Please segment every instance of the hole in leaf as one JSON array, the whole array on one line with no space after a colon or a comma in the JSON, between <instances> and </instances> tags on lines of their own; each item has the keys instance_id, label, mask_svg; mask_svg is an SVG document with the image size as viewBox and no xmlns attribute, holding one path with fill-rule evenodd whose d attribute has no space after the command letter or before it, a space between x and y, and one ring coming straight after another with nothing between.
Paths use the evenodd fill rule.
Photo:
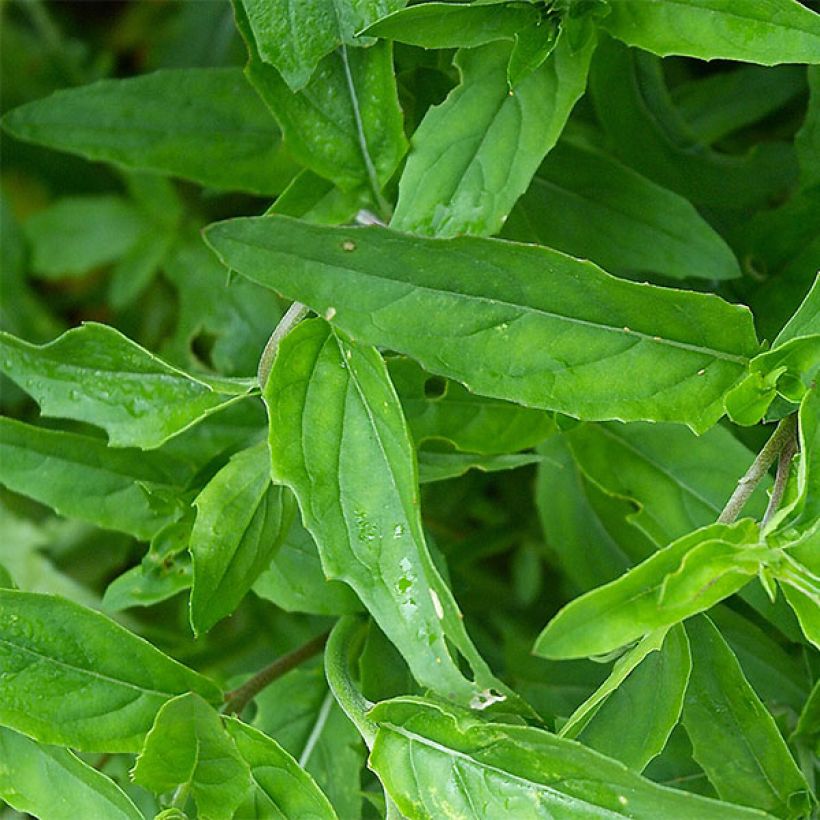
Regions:
<instances>
[{"instance_id":1,"label":"hole in leaf","mask_svg":"<svg viewBox=\"0 0 820 820\"><path fill-rule=\"evenodd\" d=\"M426 398L433 400L441 398L444 396L447 390L447 383L444 378L436 376L432 376L425 381L424 386L424 393Z\"/></svg>"}]
</instances>

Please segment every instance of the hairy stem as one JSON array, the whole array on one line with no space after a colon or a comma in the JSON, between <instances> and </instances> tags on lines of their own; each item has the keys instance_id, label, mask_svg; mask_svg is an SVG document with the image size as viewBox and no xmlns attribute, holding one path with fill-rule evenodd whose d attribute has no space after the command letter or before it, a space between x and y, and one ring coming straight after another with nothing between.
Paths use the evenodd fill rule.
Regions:
<instances>
[{"instance_id":1,"label":"hairy stem","mask_svg":"<svg viewBox=\"0 0 820 820\"><path fill-rule=\"evenodd\" d=\"M765 528L780 506L787 484L792 459L797 451L797 440L793 433L785 442L779 454L776 476L769 502L762 521L762 527Z\"/></svg>"},{"instance_id":2,"label":"hairy stem","mask_svg":"<svg viewBox=\"0 0 820 820\"><path fill-rule=\"evenodd\" d=\"M241 686L225 695L225 703L222 713L230 715L239 715L248 704L254 698L265 688L276 680L308 659L322 651L328 638L329 632L325 632L314 638L305 644L289 653L278 658L272 663L255 674Z\"/></svg>"},{"instance_id":3,"label":"hairy stem","mask_svg":"<svg viewBox=\"0 0 820 820\"><path fill-rule=\"evenodd\" d=\"M717 520L721 523L731 523L735 521L757 486L764 477L772 464L789 441L794 439L795 429L795 416L788 416L780 421L773 434L761 450L747 472L740 480L735 490Z\"/></svg>"},{"instance_id":4,"label":"hairy stem","mask_svg":"<svg viewBox=\"0 0 820 820\"><path fill-rule=\"evenodd\" d=\"M259 361L257 376L260 387L264 390L280 343L284 336L298 324L307 314L309 310L306 306L299 302L293 302L276 326L264 348Z\"/></svg>"}]
</instances>

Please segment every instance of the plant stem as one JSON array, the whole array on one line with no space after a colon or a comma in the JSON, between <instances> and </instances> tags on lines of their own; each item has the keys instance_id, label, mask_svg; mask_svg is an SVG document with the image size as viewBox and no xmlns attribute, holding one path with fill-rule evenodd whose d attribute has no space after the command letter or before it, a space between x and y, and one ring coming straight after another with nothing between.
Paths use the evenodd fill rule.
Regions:
<instances>
[{"instance_id":1,"label":"plant stem","mask_svg":"<svg viewBox=\"0 0 820 820\"><path fill-rule=\"evenodd\" d=\"M299 302L293 302L276 326L264 348L259 361L257 376L260 387L264 390L280 343L284 336L298 324L307 314L309 310L306 306Z\"/></svg>"},{"instance_id":2,"label":"plant stem","mask_svg":"<svg viewBox=\"0 0 820 820\"><path fill-rule=\"evenodd\" d=\"M795 435L791 435L784 444L780 452L778 462L775 481L772 490L769 502L761 523L762 528L765 528L780 506L788 479L792 459L797 451L797 443Z\"/></svg>"},{"instance_id":3,"label":"plant stem","mask_svg":"<svg viewBox=\"0 0 820 820\"><path fill-rule=\"evenodd\" d=\"M225 695L225 704L222 712L229 715L240 714L252 699L270 684L322 650L328 638L329 632L325 632L314 638L305 644L289 653L278 658L272 663L255 674L241 686Z\"/></svg>"},{"instance_id":4,"label":"plant stem","mask_svg":"<svg viewBox=\"0 0 820 820\"><path fill-rule=\"evenodd\" d=\"M780 421L773 434L763 447L746 473L740 480L735 490L717 520L721 523L731 523L735 521L757 486L766 474L772 464L789 441L794 439L795 425L795 420L794 416L788 416Z\"/></svg>"}]
</instances>

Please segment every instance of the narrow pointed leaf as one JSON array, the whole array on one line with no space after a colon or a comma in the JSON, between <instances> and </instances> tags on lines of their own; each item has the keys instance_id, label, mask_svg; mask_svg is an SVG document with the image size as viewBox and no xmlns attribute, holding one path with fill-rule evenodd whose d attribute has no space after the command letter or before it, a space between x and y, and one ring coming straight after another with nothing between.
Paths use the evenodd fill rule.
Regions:
<instances>
[{"instance_id":1,"label":"narrow pointed leaf","mask_svg":"<svg viewBox=\"0 0 820 820\"><path fill-rule=\"evenodd\" d=\"M399 184L399 199L390 225L399 230L443 237L465 234L493 234L499 230L519 196L524 192L544 156L556 142L576 101L584 92L589 61L595 45L594 38L578 51L573 50L564 34L544 63L510 91L506 70L512 49L509 44L497 43L459 52L456 61L462 81L441 105L429 110L413 137L412 149Z\"/></svg>"},{"instance_id":2,"label":"narrow pointed leaf","mask_svg":"<svg viewBox=\"0 0 820 820\"><path fill-rule=\"evenodd\" d=\"M698 617L687 623L686 629L690 639L693 667L682 720L692 742L695 757L723 799L761 809L782 817L805 816L811 805L809 789L775 723L744 676L735 656L713 624L705 617Z\"/></svg>"},{"instance_id":3,"label":"narrow pointed leaf","mask_svg":"<svg viewBox=\"0 0 820 820\"><path fill-rule=\"evenodd\" d=\"M420 450L418 453L419 483L430 483L458 477L473 469L487 473L509 470L541 462L541 456L534 454L503 454L488 456L466 453Z\"/></svg>"},{"instance_id":4,"label":"narrow pointed leaf","mask_svg":"<svg viewBox=\"0 0 820 820\"><path fill-rule=\"evenodd\" d=\"M533 652L548 658L577 658L603 654L617 649L655 629L672 625L708 608L742 588L757 572L760 564L768 554L764 547L758 547L758 525L748 518L733 525L713 524L680 538L619 578L576 599L559 611L537 639Z\"/></svg>"},{"instance_id":5,"label":"narrow pointed leaf","mask_svg":"<svg viewBox=\"0 0 820 820\"><path fill-rule=\"evenodd\" d=\"M400 235L381 228L331 228L302 224L280 216L227 221L209 228L207 239L225 262L241 274L307 304L359 341L381 345L416 358L428 371L459 380L475 392L590 419L678 421L703 432L721 416L723 393L738 380L758 348L748 310L708 295L657 288L612 278L595 266L545 248L478 238L440 240Z\"/></svg>"},{"instance_id":6,"label":"narrow pointed leaf","mask_svg":"<svg viewBox=\"0 0 820 820\"><path fill-rule=\"evenodd\" d=\"M229 820L245 799L252 786L249 764L243 759L215 709L194 692L170 700L159 710L132 772L133 781L159 794L180 788L190 793L197 806L199 816L220 820Z\"/></svg>"},{"instance_id":7,"label":"narrow pointed leaf","mask_svg":"<svg viewBox=\"0 0 820 820\"><path fill-rule=\"evenodd\" d=\"M44 820L74 820L79 817L98 817L113 820L142 820L143 816L128 796L111 780L68 750L40 744L12 730L0 728L0 797L16 810Z\"/></svg>"},{"instance_id":8,"label":"narrow pointed leaf","mask_svg":"<svg viewBox=\"0 0 820 820\"><path fill-rule=\"evenodd\" d=\"M468 817L488 816L569 820L579 817L662 817L666 820L690 820L695 817L729 820L769 816L753 810L658 786L617 762L579 744L533 728L483 722L460 710L413 697L379 703L368 715L380 726L369 762L404 815L412 820L425 820L445 816L447 812Z\"/></svg>"},{"instance_id":9,"label":"narrow pointed leaf","mask_svg":"<svg viewBox=\"0 0 820 820\"><path fill-rule=\"evenodd\" d=\"M130 169L157 171L221 189L273 194L282 190L296 170L285 156L277 126L238 68L188 68L162 71L134 78L103 80L82 87L57 91L51 96L16 109L5 116L2 124L13 137Z\"/></svg>"},{"instance_id":10,"label":"narrow pointed leaf","mask_svg":"<svg viewBox=\"0 0 820 820\"><path fill-rule=\"evenodd\" d=\"M224 617L232 613L269 563L287 532L294 513L293 497L281 486L274 486L270 479L270 458L266 441L235 455L206 486L194 502L198 512L189 543L194 566L190 608L191 622L196 632L206 631Z\"/></svg>"},{"instance_id":11,"label":"narrow pointed leaf","mask_svg":"<svg viewBox=\"0 0 820 820\"><path fill-rule=\"evenodd\" d=\"M270 416L270 444L273 480L287 484L297 496L305 525L317 543L326 577L342 579L352 587L386 635L395 643L421 684L466 705L472 702L483 705L482 691L501 687L469 640L454 598L430 558L422 532L413 449L401 409L383 360L375 349L352 342L320 319L301 323L282 342L264 393ZM467 659L475 677L471 681L461 671L451 645ZM308 438L302 434L305 429L314 431Z\"/></svg>"},{"instance_id":12,"label":"narrow pointed leaf","mask_svg":"<svg viewBox=\"0 0 820 820\"><path fill-rule=\"evenodd\" d=\"M683 55L707 60L716 59L738 60L769 65L784 63L820 63L820 16L794 0L745 0L740 4L726 0L618 0L609 6L609 14L602 18L602 25L611 34L629 44L662 56Z\"/></svg>"},{"instance_id":13,"label":"narrow pointed leaf","mask_svg":"<svg viewBox=\"0 0 820 820\"><path fill-rule=\"evenodd\" d=\"M43 742L65 745L82 751L121 752L138 750L160 707L176 695L193 690L214 703L220 702L220 691L211 681L188 669L106 617L64 599L25 592L0 589L0 608L5 614L0 626L0 723Z\"/></svg>"},{"instance_id":14,"label":"narrow pointed leaf","mask_svg":"<svg viewBox=\"0 0 820 820\"><path fill-rule=\"evenodd\" d=\"M36 399L44 416L67 418L94 424L106 430L111 446L155 448L200 420L247 395L251 383L238 380L210 380L192 376L172 366L110 327L93 322L70 330L46 345L37 346L0 332L0 369Z\"/></svg>"}]
</instances>

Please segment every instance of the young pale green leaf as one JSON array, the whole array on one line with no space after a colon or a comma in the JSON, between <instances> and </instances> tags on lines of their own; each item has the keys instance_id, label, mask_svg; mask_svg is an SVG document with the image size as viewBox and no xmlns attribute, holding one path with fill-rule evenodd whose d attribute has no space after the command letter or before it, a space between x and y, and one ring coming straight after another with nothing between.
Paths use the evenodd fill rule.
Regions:
<instances>
[{"instance_id":1,"label":"young pale green leaf","mask_svg":"<svg viewBox=\"0 0 820 820\"><path fill-rule=\"evenodd\" d=\"M419 683L448 698L483 709L492 689L502 689L469 639L455 600L429 556L422 530L413 449L400 406L382 358L374 348L354 343L320 319L302 322L282 341L264 393L270 417L270 444L273 480L289 485L297 497L304 522L317 544L326 576L348 582L384 632L401 651ZM461 653L473 670L473 681L461 672L455 650ZM308 438L301 431L314 431Z\"/></svg>"},{"instance_id":2,"label":"young pale green leaf","mask_svg":"<svg viewBox=\"0 0 820 820\"><path fill-rule=\"evenodd\" d=\"M797 617L804 635L816 648L820 649L820 596L817 589L810 593L792 583L781 581L780 586L787 601Z\"/></svg>"},{"instance_id":3,"label":"young pale green leaf","mask_svg":"<svg viewBox=\"0 0 820 820\"><path fill-rule=\"evenodd\" d=\"M682 426L663 424L625 424L609 423L580 425L565 434L576 462L587 477L607 493L634 500L639 510L628 518L660 547L716 519L734 490L739 476L743 476L755 456L725 428L716 426L698 437ZM744 509L748 515L759 518L763 515L767 502L765 491L771 482L765 478Z\"/></svg>"},{"instance_id":4,"label":"young pale green leaf","mask_svg":"<svg viewBox=\"0 0 820 820\"><path fill-rule=\"evenodd\" d=\"M683 722L692 744L696 761L701 765L722 799L762 809L780 817L805 817L811 808L810 790L792 757L773 719L745 678L736 658L714 625L704 616L692 619L686 626L690 641L693 665L683 711Z\"/></svg>"},{"instance_id":5,"label":"young pale green leaf","mask_svg":"<svg viewBox=\"0 0 820 820\"><path fill-rule=\"evenodd\" d=\"M281 136L270 115L237 68L188 68L162 71L134 78L105 80L77 88L58 91L51 96L16 109L3 117L3 125L13 137L130 169L156 171L222 189L268 194L279 193L297 170L283 150Z\"/></svg>"},{"instance_id":6,"label":"young pale green leaf","mask_svg":"<svg viewBox=\"0 0 820 820\"><path fill-rule=\"evenodd\" d=\"M256 729L230 717L224 724L241 757L249 767L253 785L253 791L238 808L234 816L236 820L251 817L263 817L275 820L287 820L291 818L309 818L313 820L332 820L337 816L327 798L320 790L311 776L274 740Z\"/></svg>"},{"instance_id":7,"label":"young pale green leaf","mask_svg":"<svg viewBox=\"0 0 820 820\"><path fill-rule=\"evenodd\" d=\"M691 668L691 656L685 630L681 625L676 625L668 633L659 651L651 652L605 700L577 736L583 744L625 764L636 771L643 771L652 759L661 753L680 718Z\"/></svg>"},{"instance_id":8,"label":"young pale green leaf","mask_svg":"<svg viewBox=\"0 0 820 820\"><path fill-rule=\"evenodd\" d=\"M297 92L307 84L321 59L340 44L356 44L356 34L378 18L403 7L407 0L355 0L339 3L334 0L303 0L295 5L288 0L241 0L255 39L256 47L262 60L276 68L293 91Z\"/></svg>"},{"instance_id":9,"label":"young pale green leaf","mask_svg":"<svg viewBox=\"0 0 820 820\"><path fill-rule=\"evenodd\" d=\"M681 55L707 60L716 59L738 60L767 65L786 63L820 63L820 16L795 0L744 0L739 4L731 0L675 0L668 2L653 0L619 0L609 5L609 14L602 18L601 25L612 35L629 44L662 56Z\"/></svg>"},{"instance_id":10,"label":"young pale green leaf","mask_svg":"<svg viewBox=\"0 0 820 820\"><path fill-rule=\"evenodd\" d=\"M172 366L107 325L88 323L68 331L52 342L37 347L0 331L0 369L33 396L45 416L68 418L93 424L107 430L110 445L117 447L155 448L212 413L217 412L247 395L251 386L250 381L194 377Z\"/></svg>"},{"instance_id":11,"label":"young pale green leaf","mask_svg":"<svg viewBox=\"0 0 820 820\"><path fill-rule=\"evenodd\" d=\"M578 257L587 258L616 273L637 272L675 278L727 279L741 276L739 264L727 244L683 197L658 185L610 157L580 143L562 140L550 153L537 172L529 188L513 209L500 235L519 241L536 242Z\"/></svg>"},{"instance_id":12,"label":"young pale green leaf","mask_svg":"<svg viewBox=\"0 0 820 820\"><path fill-rule=\"evenodd\" d=\"M764 813L658 786L621 764L575 742L533 728L478 721L465 711L416 698L403 698L378 704L368 714L379 726L369 762L404 816L413 820L429 820L444 816L484 817L549 818L569 820L580 817L657 817L666 820L691 820L696 817L718 820L768 817Z\"/></svg>"},{"instance_id":13,"label":"young pale green leaf","mask_svg":"<svg viewBox=\"0 0 820 820\"><path fill-rule=\"evenodd\" d=\"M820 67L809 67L808 76L810 91L809 104L805 120L800 130L795 137L795 146L797 151L800 168L800 175L801 187L805 189L815 189L820 187Z\"/></svg>"},{"instance_id":14,"label":"young pale green leaf","mask_svg":"<svg viewBox=\"0 0 820 820\"><path fill-rule=\"evenodd\" d=\"M288 612L300 612L321 615L341 615L360 611L362 607L356 596L348 586L340 582L327 580L323 573L316 544L296 515L281 545L274 555L265 571L260 574L253 586L254 593Z\"/></svg>"},{"instance_id":15,"label":"young pale green leaf","mask_svg":"<svg viewBox=\"0 0 820 820\"><path fill-rule=\"evenodd\" d=\"M158 711L132 772L133 781L159 795L177 789L182 794L190 794L196 804L199 816L220 820L231 820L236 810L247 798L253 784L249 765L240 754L235 743L215 709L195 693L187 693L170 700Z\"/></svg>"},{"instance_id":16,"label":"young pale green leaf","mask_svg":"<svg viewBox=\"0 0 820 820\"><path fill-rule=\"evenodd\" d=\"M572 601L556 615L539 635L534 648L536 654L555 659L588 657L613 651L659 628L670 626L706 609L739 590L756 574L760 565L768 556L768 551L758 544L758 525L748 518L733 525L713 524L684 536L652 556L623 576Z\"/></svg>"},{"instance_id":17,"label":"young pale green leaf","mask_svg":"<svg viewBox=\"0 0 820 820\"><path fill-rule=\"evenodd\" d=\"M442 104L429 110L412 139L412 149L399 184L399 197L391 226L402 231L446 237L464 234L494 234L500 229L517 199L525 191L545 154L554 146L575 103L585 90L589 62L596 43L594 38L576 52L564 34L544 63L510 91L506 70L512 46L501 42L459 52L455 60L462 80Z\"/></svg>"},{"instance_id":18,"label":"young pale green leaf","mask_svg":"<svg viewBox=\"0 0 820 820\"><path fill-rule=\"evenodd\" d=\"M591 65L589 79L590 96L601 124L617 157L651 180L687 198L695 205L733 210L768 208L771 202L787 196L797 178L797 163L792 144L774 140L762 142L740 155L715 151L701 144L683 120L675 107L665 82L661 61L650 54L626 47L609 38L602 38Z\"/></svg>"},{"instance_id":19,"label":"young pale green leaf","mask_svg":"<svg viewBox=\"0 0 820 820\"><path fill-rule=\"evenodd\" d=\"M93 269L113 262L126 254L136 243L146 223L135 207L123 198L115 195L63 197L49 207L34 214L24 225L24 231L32 251L31 266L32 273L46 279L60 279L65 277L85 275Z\"/></svg>"},{"instance_id":20,"label":"young pale green leaf","mask_svg":"<svg viewBox=\"0 0 820 820\"><path fill-rule=\"evenodd\" d=\"M232 220L210 227L206 237L225 263L243 275L308 305L354 338L413 356L430 372L457 379L475 392L588 419L677 421L703 432L721 416L723 393L736 382L758 349L749 311L707 295L636 284L611 277L595 266L546 248L472 237L443 240L409 236L378 228L332 228L303 224L281 216Z\"/></svg>"},{"instance_id":21,"label":"young pale green leaf","mask_svg":"<svg viewBox=\"0 0 820 820\"><path fill-rule=\"evenodd\" d=\"M194 690L213 703L220 703L220 690L209 680L178 663L103 615L61 598L10 590L0 590L0 607L5 614L0 629L0 723L43 742L66 745L82 751L117 752L137 751L159 708L176 695Z\"/></svg>"},{"instance_id":22,"label":"young pale green leaf","mask_svg":"<svg viewBox=\"0 0 820 820\"><path fill-rule=\"evenodd\" d=\"M142 820L143 816L127 795L111 780L68 750L39 744L24 736L6 728L0 728L0 798L17 811L45 820L75 820L80 817L95 817L113 820Z\"/></svg>"},{"instance_id":23,"label":"young pale green leaf","mask_svg":"<svg viewBox=\"0 0 820 820\"><path fill-rule=\"evenodd\" d=\"M471 393L457 382L447 381L427 373L413 360L403 357L391 357L387 362L389 374L401 401L404 414L415 442L419 444L429 440L449 441L457 450L488 455L497 455L513 453L533 447L555 431L555 422L550 414Z\"/></svg>"},{"instance_id":24,"label":"young pale green leaf","mask_svg":"<svg viewBox=\"0 0 820 820\"><path fill-rule=\"evenodd\" d=\"M418 460L419 483L429 483L446 480L462 476L472 469L487 473L503 471L539 463L543 458L535 454L502 454L487 456L469 453L451 452L441 452L429 450L419 450L417 454Z\"/></svg>"},{"instance_id":25,"label":"young pale green leaf","mask_svg":"<svg viewBox=\"0 0 820 820\"><path fill-rule=\"evenodd\" d=\"M402 115L398 100L390 46L383 42L366 49L342 47L322 59L309 83L298 93L294 93L276 70L259 56L248 19L238 0L234 0L237 25L248 46L249 58L246 73L282 128L289 150L297 160L315 173L332 181L343 191L356 191L367 185L375 205L384 208L381 190L395 170L407 147L402 124Z\"/></svg>"},{"instance_id":26,"label":"young pale green leaf","mask_svg":"<svg viewBox=\"0 0 820 820\"><path fill-rule=\"evenodd\" d=\"M48 430L0 417L0 483L12 490L35 499L70 518L77 518L99 526L128 533L147 540L179 515L180 507L172 498L181 491L176 485L172 470L175 460L130 449L112 449L98 439L66 432Z\"/></svg>"},{"instance_id":27,"label":"young pale green leaf","mask_svg":"<svg viewBox=\"0 0 820 820\"><path fill-rule=\"evenodd\" d=\"M273 485L270 479L270 458L267 443L263 442L237 453L209 482L195 500L197 512L189 546L193 557L193 586L190 599L191 623L196 633L206 631L224 617L232 613L268 565L288 530L295 511L292 495L282 487Z\"/></svg>"},{"instance_id":28,"label":"young pale green leaf","mask_svg":"<svg viewBox=\"0 0 820 820\"><path fill-rule=\"evenodd\" d=\"M418 46L427 49L458 48L473 48L502 39L514 39L517 32L540 23L542 19L537 9L533 5L499 3L485 4L429 2L397 11L377 21L365 30L364 34ZM544 21L543 38L548 39L549 24Z\"/></svg>"}]
</instances>

